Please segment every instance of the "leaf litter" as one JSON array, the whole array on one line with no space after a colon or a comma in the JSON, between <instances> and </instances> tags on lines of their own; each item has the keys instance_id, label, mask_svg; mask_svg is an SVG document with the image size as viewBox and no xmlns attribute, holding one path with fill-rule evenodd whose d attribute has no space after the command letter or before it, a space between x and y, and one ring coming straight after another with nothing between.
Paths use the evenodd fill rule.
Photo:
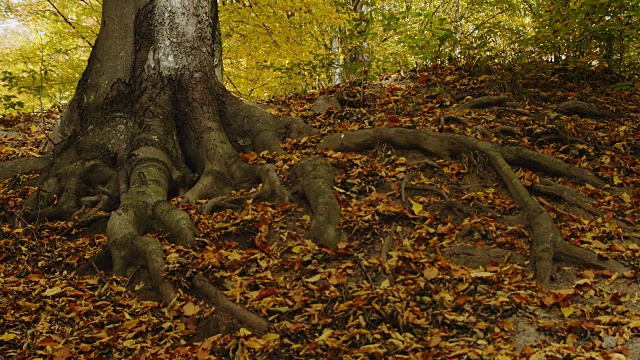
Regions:
<instances>
[{"instance_id":1,"label":"leaf litter","mask_svg":"<svg viewBox=\"0 0 640 360\"><path fill-rule=\"evenodd\" d=\"M161 304L142 271L132 269L127 279L106 274L81 276L74 273L107 242L103 232L74 228L74 222L40 222L15 228L10 222L33 187L14 186L30 182L26 176L2 181L0 252L0 353L4 358L97 359L128 358L147 359L206 358L479 359L640 359L640 285L638 281L640 175L640 95L587 83L573 84L559 77L523 76L517 83L523 110L535 116L495 108L458 114L466 123L442 121L455 103L454 94L499 91L506 82L496 74L470 75L453 68L435 67L416 75L404 74L404 82L384 81L369 84L363 92L354 83L323 91L342 100L348 106L313 115L307 110L318 93L296 99L275 99L289 110L276 111L301 117L324 134L382 126L431 129L442 132L461 133L503 144L524 146L593 171L613 186L598 188L559 178L552 179L594 200L581 210L557 197L535 197L551 213L565 238L604 257L617 258L636 270L629 274L615 274L605 270L560 268L550 289L539 288L527 266L529 229L501 220L519 217L519 209L504 192L498 179L484 168L482 156L468 156L455 161L438 160L433 164L420 155L381 145L371 152L361 154L326 151L321 154L338 172L334 190L343 211L340 225L351 241L331 251L309 241L310 210L296 193L296 205L246 202L242 210L227 210L208 215L196 214L194 207L184 206L199 230L197 246L187 250L164 241L168 276L185 290L171 305ZM229 298L268 320L272 331L260 337L226 319L215 318L216 309L198 299L185 280L201 271ZM50 114L42 127L33 130L29 118L2 121L25 132L28 136L0 139L2 159L39 155L56 114ZM274 164L283 178L296 162L314 152L320 137L287 140L284 146L291 155L243 154L244 161ZM554 114L553 102L587 97L626 115L617 120L601 121ZM529 189L544 182L536 175L522 169L517 175ZM467 266L479 247L492 257L477 266ZM494 130L508 123L516 129L517 136L499 136ZM462 247L465 259L448 251ZM468 215L459 206L482 210Z\"/></svg>"}]
</instances>

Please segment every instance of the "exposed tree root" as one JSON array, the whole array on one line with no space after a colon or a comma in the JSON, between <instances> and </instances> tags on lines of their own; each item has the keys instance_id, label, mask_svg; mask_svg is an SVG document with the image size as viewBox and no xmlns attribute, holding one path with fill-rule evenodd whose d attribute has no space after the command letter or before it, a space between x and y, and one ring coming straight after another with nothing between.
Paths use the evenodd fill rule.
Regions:
<instances>
[{"instance_id":1,"label":"exposed tree root","mask_svg":"<svg viewBox=\"0 0 640 360\"><path fill-rule=\"evenodd\" d=\"M237 152L264 152L286 154L280 143L281 138L313 135L319 132L296 118L274 116L231 95L215 77L212 49L215 24L211 2L146 1L142 2L106 2L103 10L106 17L85 71L78 85L76 93L52 137L55 141L55 156L11 162L12 169L0 168L0 175L27 172L51 165L40 187L25 203L26 220L78 218L78 225L94 218L99 211L112 212L107 225L107 245L90 263L109 266L116 275L124 276L130 266L145 266L163 301L170 304L178 293L165 277L164 246L149 232L160 232L177 245L187 247L195 242L196 229L188 214L171 205L168 200L182 193L184 202L193 204L213 197L199 209L209 213L216 208L242 206L245 200L291 202L292 197L282 184L273 165L252 165L244 162ZM301 191L309 201L314 213L310 231L313 238L332 248L346 237L336 226L340 218L340 207L333 193L333 169L319 157L301 161L295 171ZM260 334L266 332L268 325L264 320L243 310L229 301L203 277L194 277L194 286L216 306L227 311ZM232 190L257 185L263 184L253 195L231 198L223 196Z\"/></svg>"},{"instance_id":2,"label":"exposed tree root","mask_svg":"<svg viewBox=\"0 0 640 360\"><path fill-rule=\"evenodd\" d=\"M535 192L549 196L560 198L569 204L584 210L593 215L598 216L604 215L604 213L592 207L591 204L594 200L575 189L568 186L556 183L546 179L542 179L540 184L532 184L531 189Z\"/></svg>"},{"instance_id":3,"label":"exposed tree root","mask_svg":"<svg viewBox=\"0 0 640 360\"><path fill-rule=\"evenodd\" d=\"M314 239L330 248L334 248L342 241L346 241L346 236L341 230L336 227L340 219L340 206L333 192L333 187L335 183L334 177L334 169L322 159L318 157L310 157L301 161L294 167L293 172L297 180L300 189L310 203L312 210L314 214L310 229L310 235Z\"/></svg>"},{"instance_id":4,"label":"exposed tree root","mask_svg":"<svg viewBox=\"0 0 640 360\"><path fill-rule=\"evenodd\" d=\"M397 224L393 223L391 226L391 232L385 238L380 251L381 268L376 275L375 278L377 285L380 286L384 280L390 279L387 274L386 263L388 259L389 253L394 248L395 242L395 237L398 233L397 228Z\"/></svg>"},{"instance_id":5,"label":"exposed tree root","mask_svg":"<svg viewBox=\"0 0 640 360\"><path fill-rule=\"evenodd\" d=\"M240 322L259 335L265 334L268 330L269 324L265 319L237 305L231 301L214 286L206 277L201 274L197 274L192 278L192 283L196 290L206 297L212 305L230 314Z\"/></svg>"},{"instance_id":6,"label":"exposed tree root","mask_svg":"<svg viewBox=\"0 0 640 360\"><path fill-rule=\"evenodd\" d=\"M454 158L465 152L477 152L486 156L496 172L500 177L511 195L524 212L523 218L531 230L532 243L531 254L531 265L535 271L537 281L542 285L549 282L553 269L553 259L570 262L578 265L609 269L613 271L622 272L627 270L623 265L614 260L601 259L596 254L584 249L571 245L564 240L548 212L536 201L531 196L511 168L511 164L584 181L600 186L604 185L604 182L586 170L569 165L553 157L528 150L511 146L501 146L466 136L436 133L428 130L412 130L396 128L376 128L344 133L329 135L317 146L321 149L330 149L336 151L361 151L375 147L380 143L385 143L398 148L417 149L438 157Z\"/></svg>"},{"instance_id":7,"label":"exposed tree root","mask_svg":"<svg viewBox=\"0 0 640 360\"><path fill-rule=\"evenodd\" d=\"M34 171L43 169L51 164L51 155L41 157L30 157L20 158L0 163L0 181L13 176L21 174L25 174L30 173Z\"/></svg>"},{"instance_id":8,"label":"exposed tree root","mask_svg":"<svg viewBox=\"0 0 640 360\"><path fill-rule=\"evenodd\" d=\"M559 112L570 115L578 115L584 117L599 119L615 119L619 116L612 112L598 107L592 104L580 101L573 100L564 102L558 105L556 109Z\"/></svg>"},{"instance_id":9,"label":"exposed tree root","mask_svg":"<svg viewBox=\"0 0 640 360\"><path fill-rule=\"evenodd\" d=\"M454 109L454 111L459 111L471 109L478 109L491 107L504 105L509 101L509 97L504 95L498 96L484 96L476 98L465 103L457 106Z\"/></svg>"},{"instance_id":10,"label":"exposed tree root","mask_svg":"<svg viewBox=\"0 0 640 360\"><path fill-rule=\"evenodd\" d=\"M262 181L262 187L255 193L246 196L230 197L223 196L208 200L205 204L198 206L200 213L210 213L218 209L240 209L245 201L251 199L259 201L266 201L291 202L292 198L290 194L284 187L277 176L275 167L269 164L267 165L259 166L256 171Z\"/></svg>"}]
</instances>

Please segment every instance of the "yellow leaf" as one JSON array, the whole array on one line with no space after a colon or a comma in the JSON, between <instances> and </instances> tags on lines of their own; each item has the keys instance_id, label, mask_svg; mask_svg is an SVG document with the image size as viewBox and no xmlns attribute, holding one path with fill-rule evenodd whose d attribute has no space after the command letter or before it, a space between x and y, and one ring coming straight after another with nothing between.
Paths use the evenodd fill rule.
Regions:
<instances>
[{"instance_id":1,"label":"yellow leaf","mask_svg":"<svg viewBox=\"0 0 640 360\"><path fill-rule=\"evenodd\" d=\"M177 262L177 261L180 257L180 255L179 254L174 252L174 253L169 254L165 257L165 261L170 264Z\"/></svg>"},{"instance_id":2,"label":"yellow leaf","mask_svg":"<svg viewBox=\"0 0 640 360\"><path fill-rule=\"evenodd\" d=\"M138 291L145 287L147 285L143 282L139 283L139 284L135 286L134 290L137 291Z\"/></svg>"},{"instance_id":3,"label":"yellow leaf","mask_svg":"<svg viewBox=\"0 0 640 360\"><path fill-rule=\"evenodd\" d=\"M629 328L635 328L640 327L640 320L635 320L631 322L628 325Z\"/></svg>"},{"instance_id":4,"label":"yellow leaf","mask_svg":"<svg viewBox=\"0 0 640 360\"><path fill-rule=\"evenodd\" d=\"M489 277L494 275L496 274L491 272L477 271L472 271L470 274L471 277Z\"/></svg>"},{"instance_id":5,"label":"yellow leaf","mask_svg":"<svg viewBox=\"0 0 640 360\"><path fill-rule=\"evenodd\" d=\"M625 203L629 203L631 202L631 198L626 192L622 194L621 197Z\"/></svg>"},{"instance_id":6,"label":"yellow leaf","mask_svg":"<svg viewBox=\"0 0 640 360\"><path fill-rule=\"evenodd\" d=\"M54 287L46 290L43 294L45 296L52 296L57 294L61 292L63 290L59 287Z\"/></svg>"},{"instance_id":7,"label":"yellow leaf","mask_svg":"<svg viewBox=\"0 0 640 360\"><path fill-rule=\"evenodd\" d=\"M126 340L122 343L123 345L123 346L131 348L136 346L136 340L132 339L128 339L130 340Z\"/></svg>"},{"instance_id":8,"label":"yellow leaf","mask_svg":"<svg viewBox=\"0 0 640 360\"><path fill-rule=\"evenodd\" d=\"M303 246L298 245L292 248L292 252L296 253L300 253L303 248Z\"/></svg>"},{"instance_id":9,"label":"yellow leaf","mask_svg":"<svg viewBox=\"0 0 640 360\"><path fill-rule=\"evenodd\" d=\"M423 207L421 204L414 202L412 202L412 211L413 211L415 215L417 215L422 211Z\"/></svg>"},{"instance_id":10,"label":"yellow leaf","mask_svg":"<svg viewBox=\"0 0 640 360\"><path fill-rule=\"evenodd\" d=\"M322 335L315 339L315 342L326 341L334 332L334 330L328 329L326 329L323 333Z\"/></svg>"},{"instance_id":11,"label":"yellow leaf","mask_svg":"<svg viewBox=\"0 0 640 360\"><path fill-rule=\"evenodd\" d=\"M608 358L612 360L627 360L630 359L625 356L625 355L618 353L613 353L608 355Z\"/></svg>"},{"instance_id":12,"label":"yellow leaf","mask_svg":"<svg viewBox=\"0 0 640 360\"><path fill-rule=\"evenodd\" d=\"M599 316L593 319L603 324L607 324L611 322L612 318L612 316Z\"/></svg>"},{"instance_id":13,"label":"yellow leaf","mask_svg":"<svg viewBox=\"0 0 640 360\"><path fill-rule=\"evenodd\" d=\"M0 335L0 340L2 340L6 341L11 340L17 337L17 335L15 334L10 333L6 333L1 336Z\"/></svg>"},{"instance_id":14,"label":"yellow leaf","mask_svg":"<svg viewBox=\"0 0 640 360\"><path fill-rule=\"evenodd\" d=\"M573 306L567 306L569 307L561 308L561 310L562 314L567 318L572 314L574 313L574 309Z\"/></svg>"},{"instance_id":15,"label":"yellow leaf","mask_svg":"<svg viewBox=\"0 0 640 360\"><path fill-rule=\"evenodd\" d=\"M390 282L389 279L385 279L385 281L384 279L380 285L380 288L383 289L388 288L390 286Z\"/></svg>"},{"instance_id":16,"label":"yellow leaf","mask_svg":"<svg viewBox=\"0 0 640 360\"><path fill-rule=\"evenodd\" d=\"M263 341L267 341L268 342L278 340L280 337L280 335L276 333L269 333L265 335L262 338Z\"/></svg>"},{"instance_id":17,"label":"yellow leaf","mask_svg":"<svg viewBox=\"0 0 640 360\"><path fill-rule=\"evenodd\" d=\"M614 185L618 185L623 182L622 181L621 179L618 175L614 175L613 179L614 183Z\"/></svg>"},{"instance_id":18,"label":"yellow leaf","mask_svg":"<svg viewBox=\"0 0 640 360\"><path fill-rule=\"evenodd\" d=\"M257 350L261 349L264 347L261 343L254 339L250 339L246 341L243 344L249 348Z\"/></svg>"},{"instance_id":19,"label":"yellow leaf","mask_svg":"<svg viewBox=\"0 0 640 360\"><path fill-rule=\"evenodd\" d=\"M324 274L318 274L310 278L304 280L304 281L309 282L315 282L321 279L323 275Z\"/></svg>"},{"instance_id":20,"label":"yellow leaf","mask_svg":"<svg viewBox=\"0 0 640 360\"><path fill-rule=\"evenodd\" d=\"M30 129L31 133L35 133L37 131L37 127L36 126L32 124L30 127Z\"/></svg>"},{"instance_id":21,"label":"yellow leaf","mask_svg":"<svg viewBox=\"0 0 640 360\"><path fill-rule=\"evenodd\" d=\"M125 329L129 329L133 328L137 325L139 320L137 319L133 319L135 320L130 320L123 323L122 327Z\"/></svg>"}]
</instances>

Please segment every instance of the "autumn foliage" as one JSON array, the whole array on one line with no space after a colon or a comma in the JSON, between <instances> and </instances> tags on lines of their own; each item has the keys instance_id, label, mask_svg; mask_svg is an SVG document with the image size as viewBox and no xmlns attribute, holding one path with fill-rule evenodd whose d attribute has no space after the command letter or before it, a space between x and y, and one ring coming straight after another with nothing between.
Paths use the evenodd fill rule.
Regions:
<instances>
[{"instance_id":1,"label":"autumn foliage","mask_svg":"<svg viewBox=\"0 0 640 360\"><path fill-rule=\"evenodd\" d=\"M338 227L350 238L333 250L314 244L307 235L313 216L298 192L292 201L280 204L248 200L239 208L203 214L173 198L173 204L188 212L198 229L197 243L189 249L163 241L168 280L183 290L172 304L163 304L142 269L131 269L125 278L102 272L80 276L78 268L95 273L91 260L105 243L104 226L107 214L101 213L87 221L37 222L27 225L19 221L22 203L33 190L32 175L10 177L1 182L0 213L0 354L6 358L98 359L125 358L300 358L539 359L587 358L637 359L640 353L639 264L640 150L639 92L610 87L609 75L597 71L584 74L589 81L575 81L576 71L540 64L540 71L493 68L485 72L467 73L456 67L434 67L394 74L373 82L356 82L325 90L321 94L337 97L344 106L315 114L308 109L320 93L296 98L278 98L276 113L298 116L321 131L321 135L288 140L283 146L290 154L244 153L241 158L249 163L274 165L286 185L294 184L288 173L303 158L316 154L336 168L335 192L342 214ZM445 134L464 134L493 143L517 145L559 158L595 174L607 184L601 187L516 168L517 177L550 214L567 242L622 263L631 270L622 274L600 269L567 267L560 261L548 289L539 288L527 267L531 230L516 220L521 212L482 155L476 152L453 160L428 158L418 152L399 149L381 143L362 153L316 150L325 134L382 127L430 130ZM1 137L0 152L4 159L38 155L55 114L49 114L44 122L25 116L2 119L21 135ZM265 334L257 334L201 299L185 280L206 272L225 297L262 317L271 325ZM604 120L557 113L556 104L566 100L583 100L618 114L617 118ZM451 112L454 108L481 96L506 94L521 107L502 106ZM549 180L572 189L581 202L543 191Z\"/></svg>"}]
</instances>

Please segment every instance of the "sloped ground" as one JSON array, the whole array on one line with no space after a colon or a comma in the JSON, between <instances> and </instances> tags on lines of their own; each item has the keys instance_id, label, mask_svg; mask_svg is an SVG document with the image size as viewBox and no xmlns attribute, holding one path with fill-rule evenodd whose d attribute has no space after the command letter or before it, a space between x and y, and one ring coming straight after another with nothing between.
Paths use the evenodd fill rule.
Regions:
<instances>
[{"instance_id":1,"label":"sloped ground","mask_svg":"<svg viewBox=\"0 0 640 360\"><path fill-rule=\"evenodd\" d=\"M188 291L167 308L160 303L144 271L132 269L127 279L107 274L80 276L73 272L83 265L91 271L89 260L105 242L103 215L85 223L41 222L16 229L10 225L32 188L27 177L6 179L1 183L0 296L0 358L200 358L313 358L512 359L640 359L639 215L640 201L640 93L611 87L612 80L602 73L550 68L527 70L530 75L496 70L470 75L451 68L433 68L414 73L396 74L364 88L346 85L325 92L341 100L343 108L316 114L308 109L320 93L297 99L278 99L278 113L299 116L325 134L375 127L429 128L438 132L466 134L499 143L525 146L592 171L608 183L603 188L521 170L518 177L553 217L567 241L621 262L634 271L626 273L558 266L549 290L537 286L526 262L530 247L529 232L518 220L519 210L483 156L465 156L454 162L427 158L417 152L403 151L381 144L362 154L324 151L320 154L337 170L335 191L343 211L340 226L351 242L332 251L314 245L307 234L312 215L301 194L294 193L295 204L246 203L244 208L202 215L187 207L200 232L197 246L189 250L164 242L169 274L176 283L203 271L228 298L265 318L272 326L269 333L260 337L240 328L236 319L223 317ZM3 136L0 150L3 158L36 155L49 126L32 126L28 118L2 120L5 126L17 127L27 135ZM294 184L288 172L300 159L315 153L321 136L288 141L284 147L292 155L244 154L245 162L273 163L287 185ZM582 100L621 115L612 119L590 119L556 113L556 105L567 100ZM455 106L485 95L506 95L520 104L502 104L486 109L463 110ZM569 187L581 202L544 191L547 179Z\"/></svg>"}]
</instances>

